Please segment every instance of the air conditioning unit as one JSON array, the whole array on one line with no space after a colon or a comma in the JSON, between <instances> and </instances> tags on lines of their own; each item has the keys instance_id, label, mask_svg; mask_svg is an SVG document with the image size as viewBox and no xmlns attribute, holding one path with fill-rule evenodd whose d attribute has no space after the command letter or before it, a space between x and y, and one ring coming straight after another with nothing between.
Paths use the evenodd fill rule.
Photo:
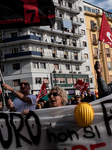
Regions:
<instances>
[{"instance_id":1,"label":"air conditioning unit","mask_svg":"<svg viewBox=\"0 0 112 150\"><path fill-rule=\"evenodd\" d=\"M77 72L72 72L75 74L77 74Z\"/></svg>"},{"instance_id":2,"label":"air conditioning unit","mask_svg":"<svg viewBox=\"0 0 112 150\"><path fill-rule=\"evenodd\" d=\"M78 74L81 74L81 72L78 72Z\"/></svg>"}]
</instances>

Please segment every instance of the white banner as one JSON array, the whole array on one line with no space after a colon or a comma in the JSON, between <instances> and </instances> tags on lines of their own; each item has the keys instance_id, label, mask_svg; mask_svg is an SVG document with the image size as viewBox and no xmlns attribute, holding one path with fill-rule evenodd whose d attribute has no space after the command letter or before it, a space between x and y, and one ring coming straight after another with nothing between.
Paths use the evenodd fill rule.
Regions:
<instances>
[{"instance_id":1,"label":"white banner","mask_svg":"<svg viewBox=\"0 0 112 150\"><path fill-rule=\"evenodd\" d=\"M91 103L91 104L94 109L95 114L94 119L91 125L91 126L83 128L78 126L75 120L74 115L74 110L76 106L74 105L52 108L38 110L32 111L27 115L24 116L20 113L16 113L0 112L0 150L6 150L4 149L13 150L97 150L95 149L102 150L111 150L112 148L112 136L111 132L112 128L112 95L103 98L95 101Z\"/></svg>"}]
</instances>

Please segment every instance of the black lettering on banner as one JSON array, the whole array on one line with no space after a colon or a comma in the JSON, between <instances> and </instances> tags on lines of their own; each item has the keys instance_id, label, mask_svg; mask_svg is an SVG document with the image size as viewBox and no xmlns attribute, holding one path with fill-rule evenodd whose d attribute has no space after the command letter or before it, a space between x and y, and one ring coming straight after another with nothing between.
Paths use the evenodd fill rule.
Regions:
<instances>
[{"instance_id":1,"label":"black lettering on banner","mask_svg":"<svg viewBox=\"0 0 112 150\"><path fill-rule=\"evenodd\" d=\"M104 104L108 103L112 103L112 100L107 100L102 102L101 101L102 110L103 108L103 113L104 121L106 126L107 132L108 135L111 136L111 131L110 127L109 122L112 118L112 115L108 117L106 109Z\"/></svg>"},{"instance_id":2,"label":"black lettering on banner","mask_svg":"<svg viewBox=\"0 0 112 150\"><path fill-rule=\"evenodd\" d=\"M25 123L29 134L31 139L35 145L38 145L40 141L41 133L41 125L38 117L33 111L29 111L29 112L26 116ZM32 116L35 118L35 121L37 125L37 135L35 136L33 135L29 125L28 123L28 119Z\"/></svg>"},{"instance_id":3,"label":"black lettering on banner","mask_svg":"<svg viewBox=\"0 0 112 150\"><path fill-rule=\"evenodd\" d=\"M83 135L85 138L94 138L95 136L96 135L92 132L93 130L91 126L87 126L89 127L85 127L84 130L85 133L91 133L92 135L91 136ZM90 131L86 130L89 128L92 130Z\"/></svg>"},{"instance_id":4,"label":"black lettering on banner","mask_svg":"<svg viewBox=\"0 0 112 150\"><path fill-rule=\"evenodd\" d=\"M12 134L12 130L10 125L8 121L8 115L5 113L0 113L0 120L1 118L5 119L6 124L8 131L8 140L5 141L3 138L2 133L0 128L0 137L1 145L4 147L2 148L7 148L5 149L9 148L12 142L12 138L13 138Z\"/></svg>"},{"instance_id":5,"label":"black lettering on banner","mask_svg":"<svg viewBox=\"0 0 112 150\"><path fill-rule=\"evenodd\" d=\"M73 131L69 131L69 129L67 129L68 136L69 136L71 140L73 140L72 135L73 134L75 134L78 140L79 138L79 137L76 131L72 130Z\"/></svg>"},{"instance_id":6,"label":"black lettering on banner","mask_svg":"<svg viewBox=\"0 0 112 150\"><path fill-rule=\"evenodd\" d=\"M96 125L94 126L99 138L101 138L100 135L100 133Z\"/></svg>"},{"instance_id":7,"label":"black lettering on banner","mask_svg":"<svg viewBox=\"0 0 112 150\"><path fill-rule=\"evenodd\" d=\"M23 135L19 133L22 129L24 125L24 121L22 115L21 114L11 113L10 114L10 122L13 128L16 140L16 147L22 147L21 143L20 142L20 137L22 139L29 144L32 145L32 142L24 136ZM13 117L15 116L20 118L20 125L18 129L16 129L16 127L13 122Z\"/></svg>"},{"instance_id":8,"label":"black lettering on banner","mask_svg":"<svg viewBox=\"0 0 112 150\"><path fill-rule=\"evenodd\" d=\"M52 138L51 139L51 134L54 138L56 142L57 140L57 138L55 134L56 133L50 132L49 131L47 128L47 136L50 142Z\"/></svg>"}]
</instances>

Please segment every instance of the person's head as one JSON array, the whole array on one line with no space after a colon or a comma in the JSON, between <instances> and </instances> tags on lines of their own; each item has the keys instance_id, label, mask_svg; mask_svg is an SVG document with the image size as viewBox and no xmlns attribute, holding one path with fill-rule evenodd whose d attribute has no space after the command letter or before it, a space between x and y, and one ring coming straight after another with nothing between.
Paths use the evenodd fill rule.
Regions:
<instances>
[{"instance_id":1,"label":"person's head","mask_svg":"<svg viewBox=\"0 0 112 150\"><path fill-rule=\"evenodd\" d=\"M67 101L67 96L66 91L62 88L58 86L54 87L50 90L50 91L48 95L49 103L50 107L56 107L65 106L66 105L68 100Z\"/></svg>"},{"instance_id":2,"label":"person's head","mask_svg":"<svg viewBox=\"0 0 112 150\"><path fill-rule=\"evenodd\" d=\"M26 81L22 81L20 84L20 92L24 94L28 94L30 89L30 84Z\"/></svg>"},{"instance_id":3,"label":"person's head","mask_svg":"<svg viewBox=\"0 0 112 150\"><path fill-rule=\"evenodd\" d=\"M81 99L79 95L76 95L76 99L75 99L77 104L81 103Z\"/></svg>"},{"instance_id":4,"label":"person's head","mask_svg":"<svg viewBox=\"0 0 112 150\"><path fill-rule=\"evenodd\" d=\"M86 91L88 95L91 95L91 92L88 88L87 91Z\"/></svg>"}]
</instances>

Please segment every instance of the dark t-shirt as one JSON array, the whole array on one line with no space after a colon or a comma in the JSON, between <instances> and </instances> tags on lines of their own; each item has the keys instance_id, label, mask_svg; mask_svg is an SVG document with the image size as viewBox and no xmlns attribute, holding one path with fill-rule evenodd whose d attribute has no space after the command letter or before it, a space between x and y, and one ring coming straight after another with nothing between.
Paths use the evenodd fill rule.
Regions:
<instances>
[{"instance_id":1,"label":"dark t-shirt","mask_svg":"<svg viewBox=\"0 0 112 150\"><path fill-rule=\"evenodd\" d=\"M95 100L96 99L94 95L89 96L87 95L84 99L84 101L89 103L90 102Z\"/></svg>"}]
</instances>

